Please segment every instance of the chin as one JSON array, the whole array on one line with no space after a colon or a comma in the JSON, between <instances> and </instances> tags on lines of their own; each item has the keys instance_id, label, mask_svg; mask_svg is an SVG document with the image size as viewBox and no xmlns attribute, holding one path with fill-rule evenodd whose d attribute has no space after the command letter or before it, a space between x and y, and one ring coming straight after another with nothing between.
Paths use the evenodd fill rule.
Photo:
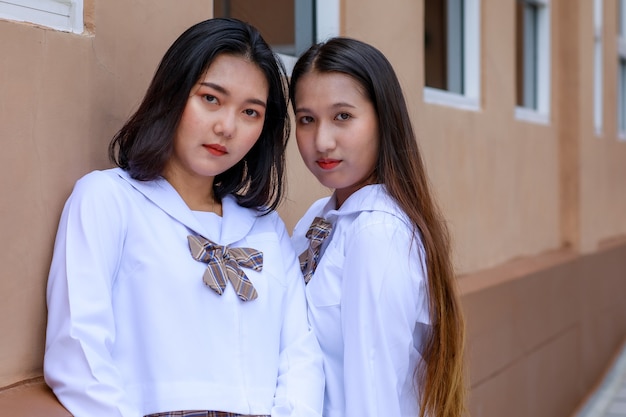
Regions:
<instances>
[{"instance_id":1,"label":"chin","mask_svg":"<svg viewBox=\"0 0 626 417\"><path fill-rule=\"evenodd\" d=\"M318 180L324 187L335 190L333 189L341 188L341 185L338 186L335 182L326 180L323 178L318 177Z\"/></svg>"}]
</instances>

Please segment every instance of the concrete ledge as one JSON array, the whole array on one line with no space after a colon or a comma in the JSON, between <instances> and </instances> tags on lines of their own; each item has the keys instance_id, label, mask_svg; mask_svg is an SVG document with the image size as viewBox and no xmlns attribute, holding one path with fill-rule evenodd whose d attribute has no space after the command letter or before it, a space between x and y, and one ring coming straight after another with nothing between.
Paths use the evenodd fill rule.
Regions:
<instances>
[{"instance_id":1,"label":"concrete ledge","mask_svg":"<svg viewBox=\"0 0 626 417\"><path fill-rule=\"evenodd\" d=\"M460 293L462 296L467 295L497 286L506 284L517 279L522 279L531 275L574 261L581 256L570 248L560 248L537 255L517 258L493 267L472 273L459 276L458 283Z\"/></svg>"},{"instance_id":2,"label":"concrete ledge","mask_svg":"<svg viewBox=\"0 0 626 417\"><path fill-rule=\"evenodd\" d=\"M0 415L15 417L73 417L60 403L48 386L44 382L42 377L25 381L0 389Z\"/></svg>"}]
</instances>

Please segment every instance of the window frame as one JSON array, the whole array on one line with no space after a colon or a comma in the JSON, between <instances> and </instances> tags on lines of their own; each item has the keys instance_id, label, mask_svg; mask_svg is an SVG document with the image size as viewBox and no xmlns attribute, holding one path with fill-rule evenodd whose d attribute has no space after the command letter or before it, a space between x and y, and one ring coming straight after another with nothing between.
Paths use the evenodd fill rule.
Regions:
<instances>
[{"instance_id":1,"label":"window frame","mask_svg":"<svg viewBox=\"0 0 626 417\"><path fill-rule=\"evenodd\" d=\"M321 42L335 36L339 36L340 16L340 0L315 0L315 14L314 18L315 30L315 42ZM290 76L298 56L277 53L285 66L288 75ZM296 23L296 38L298 32Z\"/></svg>"},{"instance_id":2,"label":"window frame","mask_svg":"<svg viewBox=\"0 0 626 417\"><path fill-rule=\"evenodd\" d=\"M84 32L83 15L83 0L0 0L0 18L22 22L27 22L51 28L56 30L80 34Z\"/></svg>"},{"instance_id":3,"label":"window frame","mask_svg":"<svg viewBox=\"0 0 626 417\"><path fill-rule=\"evenodd\" d=\"M524 89L533 88L533 95L536 100L536 107L520 106L516 104L515 109L515 119L540 124L549 124L551 115L551 20L551 11L550 4L551 0L515 0L537 7L536 33L532 34L536 37L536 49L530 50L525 46L524 56L529 55L536 56L536 60L529 64L527 58L523 61L525 66L532 64L530 73L534 75L534 84L528 85L527 79L524 79ZM525 28L524 29L524 36L527 36Z\"/></svg>"},{"instance_id":4,"label":"window frame","mask_svg":"<svg viewBox=\"0 0 626 417\"><path fill-rule=\"evenodd\" d=\"M456 68L463 67L462 84L464 89L463 94L424 85L423 90L423 99L425 103L442 105L461 109L478 111L480 107L481 80L480 73L481 61L480 45L481 39L480 6L481 0L459 0L463 8L462 54L461 63L453 66ZM453 44L448 49L448 66L452 62L458 62L458 52L461 46L453 41L458 38L458 34L451 36L448 32L448 41L452 40ZM451 50L457 51L457 55L451 57ZM448 20L454 12L454 10L448 13ZM451 71L448 71L449 80Z\"/></svg>"},{"instance_id":5,"label":"window frame","mask_svg":"<svg viewBox=\"0 0 626 417\"><path fill-rule=\"evenodd\" d=\"M604 70L603 59L604 55L603 48L604 43L603 36L604 25L603 20L604 0L594 0L594 87L594 128L597 136L601 136L603 131L603 122L604 78L603 74Z\"/></svg>"},{"instance_id":6,"label":"window frame","mask_svg":"<svg viewBox=\"0 0 626 417\"><path fill-rule=\"evenodd\" d=\"M618 104L617 102L618 114L617 121L618 139L623 141L626 140L626 0L621 0L617 3L618 11L617 60L617 80Z\"/></svg>"}]
</instances>

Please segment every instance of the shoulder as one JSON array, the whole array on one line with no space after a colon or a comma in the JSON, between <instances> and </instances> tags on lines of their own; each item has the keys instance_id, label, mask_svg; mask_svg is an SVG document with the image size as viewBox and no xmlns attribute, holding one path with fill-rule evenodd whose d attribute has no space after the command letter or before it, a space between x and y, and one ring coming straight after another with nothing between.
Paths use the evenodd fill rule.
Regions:
<instances>
[{"instance_id":1,"label":"shoulder","mask_svg":"<svg viewBox=\"0 0 626 417\"><path fill-rule=\"evenodd\" d=\"M282 235L286 232L286 228L284 222L278 212L272 210L272 211L265 213L259 211L255 211L254 216L256 217L255 226L261 228L265 230L269 229L274 231Z\"/></svg>"},{"instance_id":2,"label":"shoulder","mask_svg":"<svg viewBox=\"0 0 626 417\"><path fill-rule=\"evenodd\" d=\"M343 254L351 269L360 268L373 272L373 282L392 282L394 287L406 289L406 285L417 285L425 279L425 251L420 232L408 221L408 217L396 205L386 205L381 209L373 209L361 211L347 224L338 231L343 239ZM412 277L408 280L399 280L400 276Z\"/></svg>"},{"instance_id":3,"label":"shoulder","mask_svg":"<svg viewBox=\"0 0 626 417\"><path fill-rule=\"evenodd\" d=\"M392 232L395 234L404 232L405 236L412 236L413 226L408 217L398 205L394 199L390 196L382 185L367 187L359 192L361 193L356 200L349 203L351 207L346 207L346 212L345 219L350 225L350 232L357 234L362 232L373 231L381 232L384 236Z\"/></svg>"},{"instance_id":4,"label":"shoulder","mask_svg":"<svg viewBox=\"0 0 626 417\"><path fill-rule=\"evenodd\" d=\"M413 227L402 216L393 214L385 211L363 211L356 216L344 229L343 234L345 235L346 245L357 243L361 246L365 245L370 246L379 247L383 246L390 247L404 246L409 247L415 240L421 247L421 240L418 233L415 237Z\"/></svg>"},{"instance_id":5,"label":"shoulder","mask_svg":"<svg viewBox=\"0 0 626 417\"><path fill-rule=\"evenodd\" d=\"M79 193L106 193L121 188L124 182L122 178L127 175L124 171L119 168L114 168L112 169L92 171L79 179L74 186L74 192Z\"/></svg>"},{"instance_id":6,"label":"shoulder","mask_svg":"<svg viewBox=\"0 0 626 417\"><path fill-rule=\"evenodd\" d=\"M419 252L424 252L420 234L408 217L387 192L381 186L370 191L359 204L363 208L352 210L349 215L341 216L338 222L338 231L343 237L346 247L358 248L359 251L367 251L369 247L373 251L390 249L401 256L409 256L417 246Z\"/></svg>"},{"instance_id":7,"label":"shoulder","mask_svg":"<svg viewBox=\"0 0 626 417\"><path fill-rule=\"evenodd\" d=\"M104 212L114 210L118 211L129 203L134 197L136 193L133 188L127 181L123 179L125 172L118 168L99 171L93 171L80 178L75 184L71 194L67 201L66 205L70 207L81 207L81 210Z\"/></svg>"}]
</instances>

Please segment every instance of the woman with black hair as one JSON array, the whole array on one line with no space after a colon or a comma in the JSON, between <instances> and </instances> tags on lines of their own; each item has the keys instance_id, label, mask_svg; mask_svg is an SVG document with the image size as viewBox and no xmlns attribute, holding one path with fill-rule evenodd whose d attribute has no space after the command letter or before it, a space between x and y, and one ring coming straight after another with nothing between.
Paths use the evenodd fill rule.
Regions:
<instances>
[{"instance_id":1,"label":"woman with black hair","mask_svg":"<svg viewBox=\"0 0 626 417\"><path fill-rule=\"evenodd\" d=\"M78 181L64 208L57 235L47 289L48 317L44 377L62 404L76 417L205 416L320 416L323 393L323 374L319 346L307 323L304 287L295 253L280 217L274 211L283 194L284 152L289 133L284 70L254 27L233 19L212 19L192 26L177 39L164 56L138 110L115 136L108 151L117 168L89 173Z\"/></svg>"}]
</instances>

